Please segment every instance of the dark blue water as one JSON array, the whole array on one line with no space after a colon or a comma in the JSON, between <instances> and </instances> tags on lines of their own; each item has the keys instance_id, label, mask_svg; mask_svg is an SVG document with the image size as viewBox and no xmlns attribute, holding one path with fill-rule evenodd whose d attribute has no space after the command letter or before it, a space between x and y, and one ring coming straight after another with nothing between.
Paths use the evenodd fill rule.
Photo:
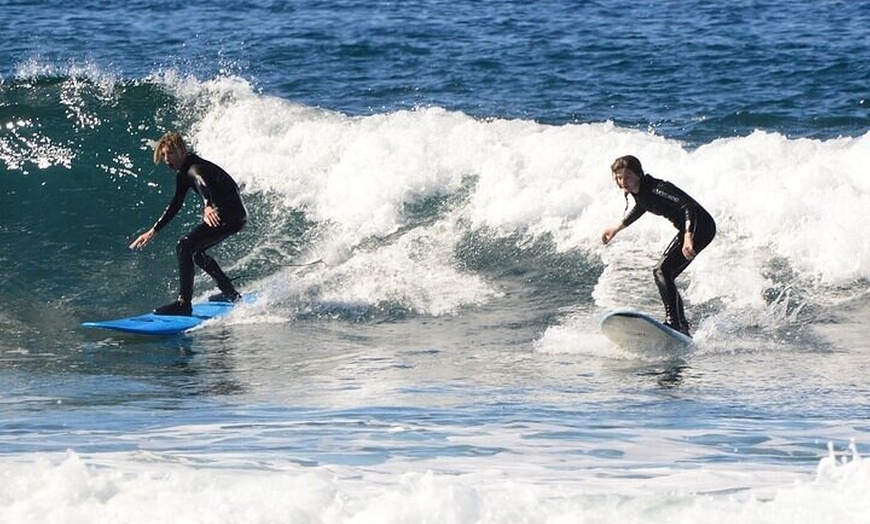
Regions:
<instances>
[{"instance_id":1,"label":"dark blue water","mask_svg":"<svg viewBox=\"0 0 870 524\"><path fill-rule=\"evenodd\" d=\"M122 9L107 9L101 2L4 3L4 41L0 72L8 79L27 61L64 71L71 65L93 66L134 80L167 68L204 79L227 73L241 74L263 91L304 104L355 114L372 114L419 106L438 106L480 117L519 118L551 123L612 121L624 126L651 130L698 145L721 136L742 136L757 128L798 136L822 138L861 135L868 127L867 87L870 75L866 29L870 8L865 2L735 2L726 4L680 1L663 3L611 2L446 2L436 1L386 2L328 1L165 4L130 2Z\"/></svg>"}]
</instances>

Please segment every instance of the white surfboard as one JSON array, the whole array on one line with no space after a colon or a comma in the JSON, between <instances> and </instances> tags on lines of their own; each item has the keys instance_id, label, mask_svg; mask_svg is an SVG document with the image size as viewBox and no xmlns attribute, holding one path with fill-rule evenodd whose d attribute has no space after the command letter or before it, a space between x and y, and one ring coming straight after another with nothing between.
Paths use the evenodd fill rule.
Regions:
<instances>
[{"instance_id":1,"label":"white surfboard","mask_svg":"<svg viewBox=\"0 0 870 524\"><path fill-rule=\"evenodd\" d=\"M653 358L680 358L690 353L694 345L692 338L669 327L648 315L641 312L629 309L619 309L606 313L601 320L601 329L603 334L615 344L621 348L634 353Z\"/></svg>"}]
</instances>

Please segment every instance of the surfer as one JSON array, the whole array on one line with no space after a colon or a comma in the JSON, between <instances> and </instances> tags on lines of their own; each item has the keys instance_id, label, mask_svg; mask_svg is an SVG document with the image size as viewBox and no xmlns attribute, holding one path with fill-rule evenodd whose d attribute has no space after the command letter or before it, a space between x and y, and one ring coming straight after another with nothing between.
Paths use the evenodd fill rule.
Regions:
<instances>
[{"instance_id":1,"label":"surfer","mask_svg":"<svg viewBox=\"0 0 870 524\"><path fill-rule=\"evenodd\" d=\"M191 315L195 263L215 280L221 292L209 299L236 302L242 297L215 260L207 254L206 250L241 230L246 225L247 213L238 186L232 177L219 166L189 152L182 136L174 131L163 135L154 147L154 161L156 165L162 161L175 171L175 193L170 203L154 225L130 244L130 249L135 250L143 248L174 218L182 206L188 190L192 189L202 197L204 206L203 221L180 239L176 246L179 276L179 294L177 300L154 310L155 314L174 315Z\"/></svg>"},{"instance_id":2,"label":"surfer","mask_svg":"<svg viewBox=\"0 0 870 524\"><path fill-rule=\"evenodd\" d=\"M666 317L665 324L689 336L689 324L685 317L683 302L674 280L715 237L716 225L711 215L691 197L672 183L658 179L644 173L641 163L636 157L629 155L617 158L611 166L612 175L618 186L624 191L627 208L629 193L634 198L635 204L618 225L605 230L601 237L603 243L607 244L621 231L633 223L647 211L665 217L676 227L678 233L665 250L653 273L664 306Z\"/></svg>"}]
</instances>

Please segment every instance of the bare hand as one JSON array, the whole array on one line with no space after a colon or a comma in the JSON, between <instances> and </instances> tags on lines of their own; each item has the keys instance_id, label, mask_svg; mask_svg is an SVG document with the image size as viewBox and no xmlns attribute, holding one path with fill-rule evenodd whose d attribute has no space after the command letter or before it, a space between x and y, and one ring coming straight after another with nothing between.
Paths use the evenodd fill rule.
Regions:
<instances>
[{"instance_id":1,"label":"bare hand","mask_svg":"<svg viewBox=\"0 0 870 524\"><path fill-rule=\"evenodd\" d=\"M606 229L601 236L602 243L607 244L611 241L622 228L620 227L612 227Z\"/></svg>"},{"instance_id":2,"label":"bare hand","mask_svg":"<svg viewBox=\"0 0 870 524\"><path fill-rule=\"evenodd\" d=\"M137 250L142 248L146 245L152 240L156 233L155 229L151 229L141 234L136 240L135 240L129 245L129 249L133 250Z\"/></svg>"},{"instance_id":3,"label":"bare hand","mask_svg":"<svg viewBox=\"0 0 870 524\"><path fill-rule=\"evenodd\" d=\"M684 236L682 251L683 256L689 261L693 260L697 254L694 248L693 241L693 237L692 233L686 233Z\"/></svg>"},{"instance_id":4,"label":"bare hand","mask_svg":"<svg viewBox=\"0 0 870 524\"><path fill-rule=\"evenodd\" d=\"M216 207L208 206L204 208L203 221L208 225L212 227L216 227L220 225L221 221Z\"/></svg>"}]
</instances>

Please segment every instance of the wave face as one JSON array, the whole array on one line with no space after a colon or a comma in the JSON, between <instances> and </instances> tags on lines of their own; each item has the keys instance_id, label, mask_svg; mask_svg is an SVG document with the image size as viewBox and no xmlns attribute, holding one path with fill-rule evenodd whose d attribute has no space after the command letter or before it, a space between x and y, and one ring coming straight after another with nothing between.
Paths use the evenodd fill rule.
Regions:
<instances>
[{"instance_id":1,"label":"wave face","mask_svg":"<svg viewBox=\"0 0 870 524\"><path fill-rule=\"evenodd\" d=\"M566 307L601 308L628 304L656 308L657 300L648 272L674 232L666 221L645 217L605 250L598 240L601 229L618 221L625 205L607 170L615 151L637 154L651 173L677 183L704 204L718 220L719 236L683 277L686 300L710 314L755 318L763 311L792 318L794 313L861 295L870 265L870 241L848 236L849 225L870 203L870 182L855 169L870 155L869 135L824 140L792 139L770 131L715 140L690 151L679 141L606 123L548 125L528 120L482 119L436 107L354 117L259 93L245 80L232 76L203 81L169 74L131 82L91 73L17 80L3 84L1 160L5 165L2 280L13 284L3 306L15 318L32 302L62 301L90 313L151 306L174 292L173 240L199 220L199 204L190 199L184 214L144 254L132 255L125 248L134 235L152 224L172 195L172 172L151 162L150 141L168 129L181 129L197 152L223 166L240 181L252 212L252 227L216 251L248 287L272 288L291 316L331 313L366 321L388 315L446 315L501 300L518 309L532 296L540 326Z\"/></svg>"}]
</instances>

